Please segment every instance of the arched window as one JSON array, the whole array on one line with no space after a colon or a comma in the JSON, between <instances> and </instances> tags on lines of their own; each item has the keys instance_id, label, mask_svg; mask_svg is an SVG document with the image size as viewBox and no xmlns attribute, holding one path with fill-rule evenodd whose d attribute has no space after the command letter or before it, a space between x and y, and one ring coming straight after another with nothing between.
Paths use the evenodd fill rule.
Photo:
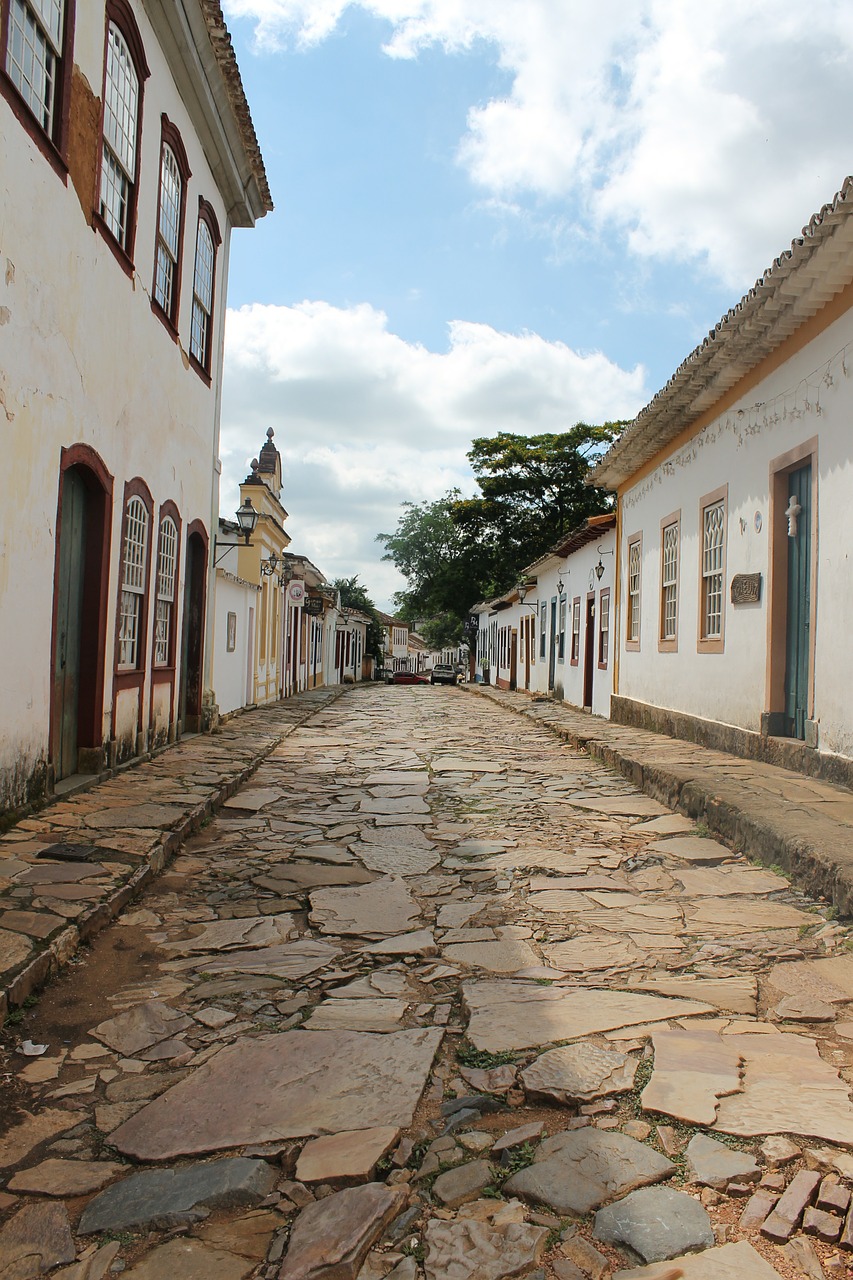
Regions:
<instances>
[{"instance_id":1,"label":"arched window","mask_svg":"<svg viewBox=\"0 0 853 1280\"><path fill-rule=\"evenodd\" d=\"M178 312L182 251L184 212L187 182L191 176L186 155L179 132L164 114L162 118L162 126L157 229L153 289L153 301L175 329Z\"/></svg>"},{"instance_id":2,"label":"arched window","mask_svg":"<svg viewBox=\"0 0 853 1280\"><path fill-rule=\"evenodd\" d=\"M65 0L10 0L5 18L5 72L41 129L53 143L58 145L61 121L65 61L68 55L67 30L69 23Z\"/></svg>"},{"instance_id":3,"label":"arched window","mask_svg":"<svg viewBox=\"0 0 853 1280\"><path fill-rule=\"evenodd\" d=\"M118 245L129 258L132 252L135 224L138 161L143 83L148 74L138 30L126 0L109 0L104 80L103 129L99 205L98 212L104 224Z\"/></svg>"},{"instance_id":4,"label":"arched window","mask_svg":"<svg viewBox=\"0 0 853 1280\"><path fill-rule=\"evenodd\" d=\"M193 287L193 302L190 341L190 356L205 375L210 375L215 281L216 251L221 239L216 219L212 209L206 201L200 201L200 208L197 232Z\"/></svg>"},{"instance_id":5,"label":"arched window","mask_svg":"<svg viewBox=\"0 0 853 1280\"><path fill-rule=\"evenodd\" d=\"M141 664L149 523L149 513L142 499L133 495L128 501L125 509L118 645L118 669L126 671L138 669Z\"/></svg>"},{"instance_id":6,"label":"arched window","mask_svg":"<svg viewBox=\"0 0 853 1280\"><path fill-rule=\"evenodd\" d=\"M158 541L156 605L154 643L154 666L173 665L174 614L177 573L178 530L174 521L169 515L161 518Z\"/></svg>"}]
</instances>

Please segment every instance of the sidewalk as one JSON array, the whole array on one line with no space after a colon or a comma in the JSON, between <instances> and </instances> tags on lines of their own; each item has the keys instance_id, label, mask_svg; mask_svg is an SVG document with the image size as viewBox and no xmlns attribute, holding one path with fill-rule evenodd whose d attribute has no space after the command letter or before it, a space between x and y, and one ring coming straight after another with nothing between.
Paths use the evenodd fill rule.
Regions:
<instances>
[{"instance_id":1,"label":"sidewalk","mask_svg":"<svg viewBox=\"0 0 853 1280\"><path fill-rule=\"evenodd\" d=\"M479 685L465 685L467 691L488 698L551 729L571 746L611 765L649 795L691 818L703 820L709 830L749 857L784 868L800 887L831 902L840 915L853 915L853 792L773 765L745 760L671 737L614 723L573 709L561 703Z\"/></svg>"},{"instance_id":2,"label":"sidewalk","mask_svg":"<svg viewBox=\"0 0 853 1280\"><path fill-rule=\"evenodd\" d=\"M18 1006L73 956L79 945L101 930L170 860L186 838L199 828L244 782L289 733L343 693L343 685L309 691L226 722L216 734L194 736L103 783L60 800L20 822L0 839L0 1022L12 1006Z\"/></svg>"}]
</instances>

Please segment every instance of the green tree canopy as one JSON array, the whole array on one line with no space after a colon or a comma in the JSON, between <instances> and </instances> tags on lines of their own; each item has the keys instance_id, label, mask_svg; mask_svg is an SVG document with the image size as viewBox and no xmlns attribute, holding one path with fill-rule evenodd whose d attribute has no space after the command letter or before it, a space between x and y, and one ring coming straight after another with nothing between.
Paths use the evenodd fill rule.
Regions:
<instances>
[{"instance_id":1,"label":"green tree canopy","mask_svg":"<svg viewBox=\"0 0 853 1280\"><path fill-rule=\"evenodd\" d=\"M484 557L481 545L455 522L451 512L462 496L457 489L432 502L405 503L394 534L378 534L376 539L386 547L383 559L393 562L407 581L407 589L397 594L395 600L401 616L407 620L449 613L461 620L479 597L484 576Z\"/></svg>"}]
</instances>

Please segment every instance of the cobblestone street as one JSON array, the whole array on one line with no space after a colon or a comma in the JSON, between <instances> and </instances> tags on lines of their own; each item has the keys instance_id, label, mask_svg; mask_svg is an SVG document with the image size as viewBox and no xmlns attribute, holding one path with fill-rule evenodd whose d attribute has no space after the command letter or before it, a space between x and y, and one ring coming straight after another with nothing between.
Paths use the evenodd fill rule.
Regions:
<instances>
[{"instance_id":1,"label":"cobblestone street","mask_svg":"<svg viewBox=\"0 0 853 1280\"><path fill-rule=\"evenodd\" d=\"M161 808L192 792L202 807L223 787L224 755L258 768L187 841L160 876L138 878L136 898L5 1022L0 1103L0 1280L27 1280L48 1271L67 1280L98 1280L120 1272L137 1280L499 1280L503 1277L736 1280L850 1275L853 1165L852 935L830 907L795 889L779 871L754 864L533 720L461 689L372 685L292 703L287 727L252 715L20 825L2 841L0 872L32 929L0 918L1 928L38 952L37 916L69 921L120 876L103 851L39 857L63 829L69 844L91 837L107 794L118 808L153 804L150 778L157 776ZM130 859L156 845L151 807L136 834L114 823L107 838Z\"/></svg>"}]
</instances>

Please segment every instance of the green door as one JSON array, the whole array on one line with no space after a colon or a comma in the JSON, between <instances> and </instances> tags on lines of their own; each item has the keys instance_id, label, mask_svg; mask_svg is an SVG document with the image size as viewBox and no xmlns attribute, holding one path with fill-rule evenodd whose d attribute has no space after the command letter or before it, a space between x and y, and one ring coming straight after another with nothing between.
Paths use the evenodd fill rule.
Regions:
<instances>
[{"instance_id":1,"label":"green door","mask_svg":"<svg viewBox=\"0 0 853 1280\"><path fill-rule=\"evenodd\" d=\"M789 502L786 514L788 530L786 666L785 687L785 729L788 736L804 739L808 707L810 647L811 566L811 464L789 474Z\"/></svg>"},{"instance_id":2,"label":"green door","mask_svg":"<svg viewBox=\"0 0 853 1280\"><path fill-rule=\"evenodd\" d=\"M62 483L61 522L59 549L54 677L53 760L57 781L78 771L78 720L81 641L86 529L86 488L78 471L72 467L64 472Z\"/></svg>"}]
</instances>

